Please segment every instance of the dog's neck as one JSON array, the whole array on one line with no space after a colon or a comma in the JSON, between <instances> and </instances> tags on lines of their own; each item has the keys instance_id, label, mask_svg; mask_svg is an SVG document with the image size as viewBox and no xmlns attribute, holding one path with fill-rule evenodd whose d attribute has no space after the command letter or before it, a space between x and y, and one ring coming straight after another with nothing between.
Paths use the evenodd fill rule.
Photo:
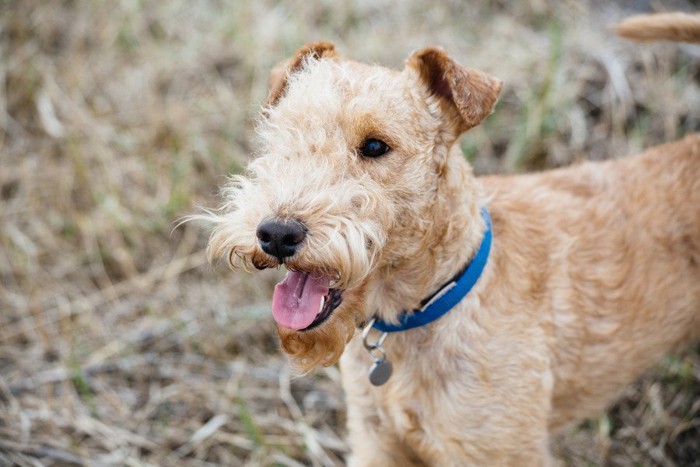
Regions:
<instances>
[{"instance_id":1,"label":"dog's neck","mask_svg":"<svg viewBox=\"0 0 700 467\"><path fill-rule=\"evenodd\" d=\"M431 219L430 232L415 240L417 247L410 250L410 254L393 264L380 268L377 275L378 279L371 288L368 304L370 313L375 313L378 318L387 321L393 321L402 311L419 308L426 297L430 296L462 270L476 252L482 240L485 222L480 214L481 200L480 188L471 168L455 144L449 154L447 164L436 191L435 203L423 212L424 219ZM437 243L433 242L437 238L441 240Z\"/></svg>"},{"instance_id":2,"label":"dog's neck","mask_svg":"<svg viewBox=\"0 0 700 467\"><path fill-rule=\"evenodd\" d=\"M481 208L481 215L487 224L487 228L483 236L480 247L468 264L457 274L430 296L422 300L420 310L406 310L399 318L399 323L388 323L376 318L372 321L372 327L384 333L400 332L424 326L440 318L458 304L471 290L479 279L489 258L492 236L490 217L486 208Z\"/></svg>"}]
</instances>

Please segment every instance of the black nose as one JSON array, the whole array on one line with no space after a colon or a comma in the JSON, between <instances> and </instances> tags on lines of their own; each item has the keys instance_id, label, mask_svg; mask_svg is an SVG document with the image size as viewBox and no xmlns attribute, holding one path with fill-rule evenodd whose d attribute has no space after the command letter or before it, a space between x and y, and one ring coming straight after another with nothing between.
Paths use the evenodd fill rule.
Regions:
<instances>
[{"instance_id":1,"label":"black nose","mask_svg":"<svg viewBox=\"0 0 700 467\"><path fill-rule=\"evenodd\" d=\"M277 258L281 261L285 258L294 255L303 241L306 235L305 228L301 222L293 219L287 220L269 219L260 223L256 231L256 235L263 251Z\"/></svg>"}]
</instances>

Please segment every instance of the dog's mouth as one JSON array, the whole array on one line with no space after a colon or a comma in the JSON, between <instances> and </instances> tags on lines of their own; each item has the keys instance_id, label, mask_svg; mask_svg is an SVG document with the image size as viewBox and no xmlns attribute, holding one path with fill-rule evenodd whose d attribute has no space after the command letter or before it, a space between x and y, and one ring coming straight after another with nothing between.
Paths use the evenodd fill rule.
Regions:
<instances>
[{"instance_id":1,"label":"dog's mouth","mask_svg":"<svg viewBox=\"0 0 700 467\"><path fill-rule=\"evenodd\" d=\"M342 289L331 288L336 278L325 275L301 271L289 270L283 281L276 285L273 296L272 305L272 311L273 317L278 325L291 330L304 331L314 328L328 319L336 308L342 303Z\"/></svg>"}]
</instances>

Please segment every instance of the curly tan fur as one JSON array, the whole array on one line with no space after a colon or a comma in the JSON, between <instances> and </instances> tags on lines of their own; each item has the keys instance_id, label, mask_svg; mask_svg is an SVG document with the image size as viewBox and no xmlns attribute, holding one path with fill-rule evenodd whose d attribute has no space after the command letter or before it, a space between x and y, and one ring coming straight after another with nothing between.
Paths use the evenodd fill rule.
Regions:
<instances>
[{"instance_id":1,"label":"curly tan fur","mask_svg":"<svg viewBox=\"0 0 700 467\"><path fill-rule=\"evenodd\" d=\"M671 13L639 15L627 19L617 24L615 30L618 35L631 39L639 41L644 41L667 40L681 42L700 43L700 14L693 14L687 13L673 12Z\"/></svg>"},{"instance_id":2,"label":"curly tan fur","mask_svg":"<svg viewBox=\"0 0 700 467\"><path fill-rule=\"evenodd\" d=\"M222 210L209 216L217 224L210 241L210 255L228 257L248 268L278 267L280 260L263 252L256 238L256 225L268 218L300 220L309 230L299 251L283 261L288 268L332 275L344 291L343 302L324 323L306 332L279 328L282 347L302 370L340 361L347 399L352 465L546 465L551 463L548 446L550 433L607 407L625 386L666 352L700 336L700 134L653 149L637 157L522 176L476 178L455 144L460 134L490 114L501 88L501 81L459 65L440 49L429 47L410 56L402 72L340 59L328 44L306 46L274 72L268 104L258 124L259 153L246 174L231 181ZM441 319L424 327L391 335L384 345L396 368L386 386L372 387L366 377L371 361L355 330L373 314L393 323L404 309L414 309L467 263L480 244L485 226L478 210L487 205L493 220L494 245L486 270L471 293ZM393 150L378 158L363 158L358 149L367 138L383 139Z\"/></svg>"}]
</instances>

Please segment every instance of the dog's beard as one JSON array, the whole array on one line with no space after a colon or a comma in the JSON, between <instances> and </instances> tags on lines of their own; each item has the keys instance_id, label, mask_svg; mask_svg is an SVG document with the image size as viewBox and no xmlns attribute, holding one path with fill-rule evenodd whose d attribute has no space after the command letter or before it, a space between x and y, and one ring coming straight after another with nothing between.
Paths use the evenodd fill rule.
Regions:
<instances>
[{"instance_id":1,"label":"dog's beard","mask_svg":"<svg viewBox=\"0 0 700 467\"><path fill-rule=\"evenodd\" d=\"M273 316L276 320L283 350L290 355L293 366L304 371L318 365L332 365L339 359L345 346L367 314L365 291L368 279L381 260L380 256L394 221L393 209L383 189L368 176L342 178L318 161L314 170L294 164L285 164L282 158L270 159L277 164L274 171L270 170L270 162L263 157L250 164L250 177L236 176L225 191L225 201L219 212L200 216L213 223L214 227L209 243L209 256L227 258L231 268L241 265L248 271L285 266L290 271L273 298ZM279 259L264 252L258 242L256 230L260 222L267 218L296 219L306 227L306 237L294 256ZM325 304L319 304L322 299L341 303L323 317ZM294 179L300 183L280 183L279 179ZM295 302L309 309L294 310ZM313 277L324 283L314 283Z\"/></svg>"},{"instance_id":2,"label":"dog's beard","mask_svg":"<svg viewBox=\"0 0 700 467\"><path fill-rule=\"evenodd\" d=\"M278 325L277 329L282 348L290 357L291 365L301 371L307 371L319 365L328 366L335 364L339 359L346 345L353 336L358 325L366 319L367 314L364 289L365 285L364 284L343 291L343 301L332 313L330 317L319 325L307 330L293 330Z\"/></svg>"},{"instance_id":3,"label":"dog's beard","mask_svg":"<svg viewBox=\"0 0 700 467\"><path fill-rule=\"evenodd\" d=\"M292 365L303 371L319 365L329 366L337 362L358 325L366 319L365 286L371 273L375 270L387 237L387 226L392 218L386 206L366 186L353 183L342 192L337 188L331 191L331 200L316 194L312 203L304 197L288 203L258 202L261 198L258 194L248 197L254 186L242 179L231 191L233 195L222 214L210 214L207 219L216 225L209 242L209 256L227 258L231 268L241 265L247 270L281 267L280 260L262 251L255 234L255 229L261 220L269 217L298 218L309 231L297 254L282 260L289 271L284 281L278 285L273 301L273 316L276 320L283 350L290 355ZM323 316L325 304L340 301L338 306L326 311L328 316ZM309 309L294 310L294 301ZM314 279L323 282L315 284Z\"/></svg>"},{"instance_id":4,"label":"dog's beard","mask_svg":"<svg viewBox=\"0 0 700 467\"><path fill-rule=\"evenodd\" d=\"M315 251L314 255L303 254L290 258L287 267L291 270L281 283L277 285L273 297L273 312L282 348L289 355L292 366L305 372L318 365L329 366L336 363L342 354L345 346L352 337L358 325L366 320L367 310L365 289L372 271L375 267L383 239L375 236L370 240L362 233L358 224L346 227L343 235L335 235L317 243L318 248L314 249L314 241L310 241L306 252ZM297 307L308 306L306 310L293 309Z\"/></svg>"}]
</instances>

